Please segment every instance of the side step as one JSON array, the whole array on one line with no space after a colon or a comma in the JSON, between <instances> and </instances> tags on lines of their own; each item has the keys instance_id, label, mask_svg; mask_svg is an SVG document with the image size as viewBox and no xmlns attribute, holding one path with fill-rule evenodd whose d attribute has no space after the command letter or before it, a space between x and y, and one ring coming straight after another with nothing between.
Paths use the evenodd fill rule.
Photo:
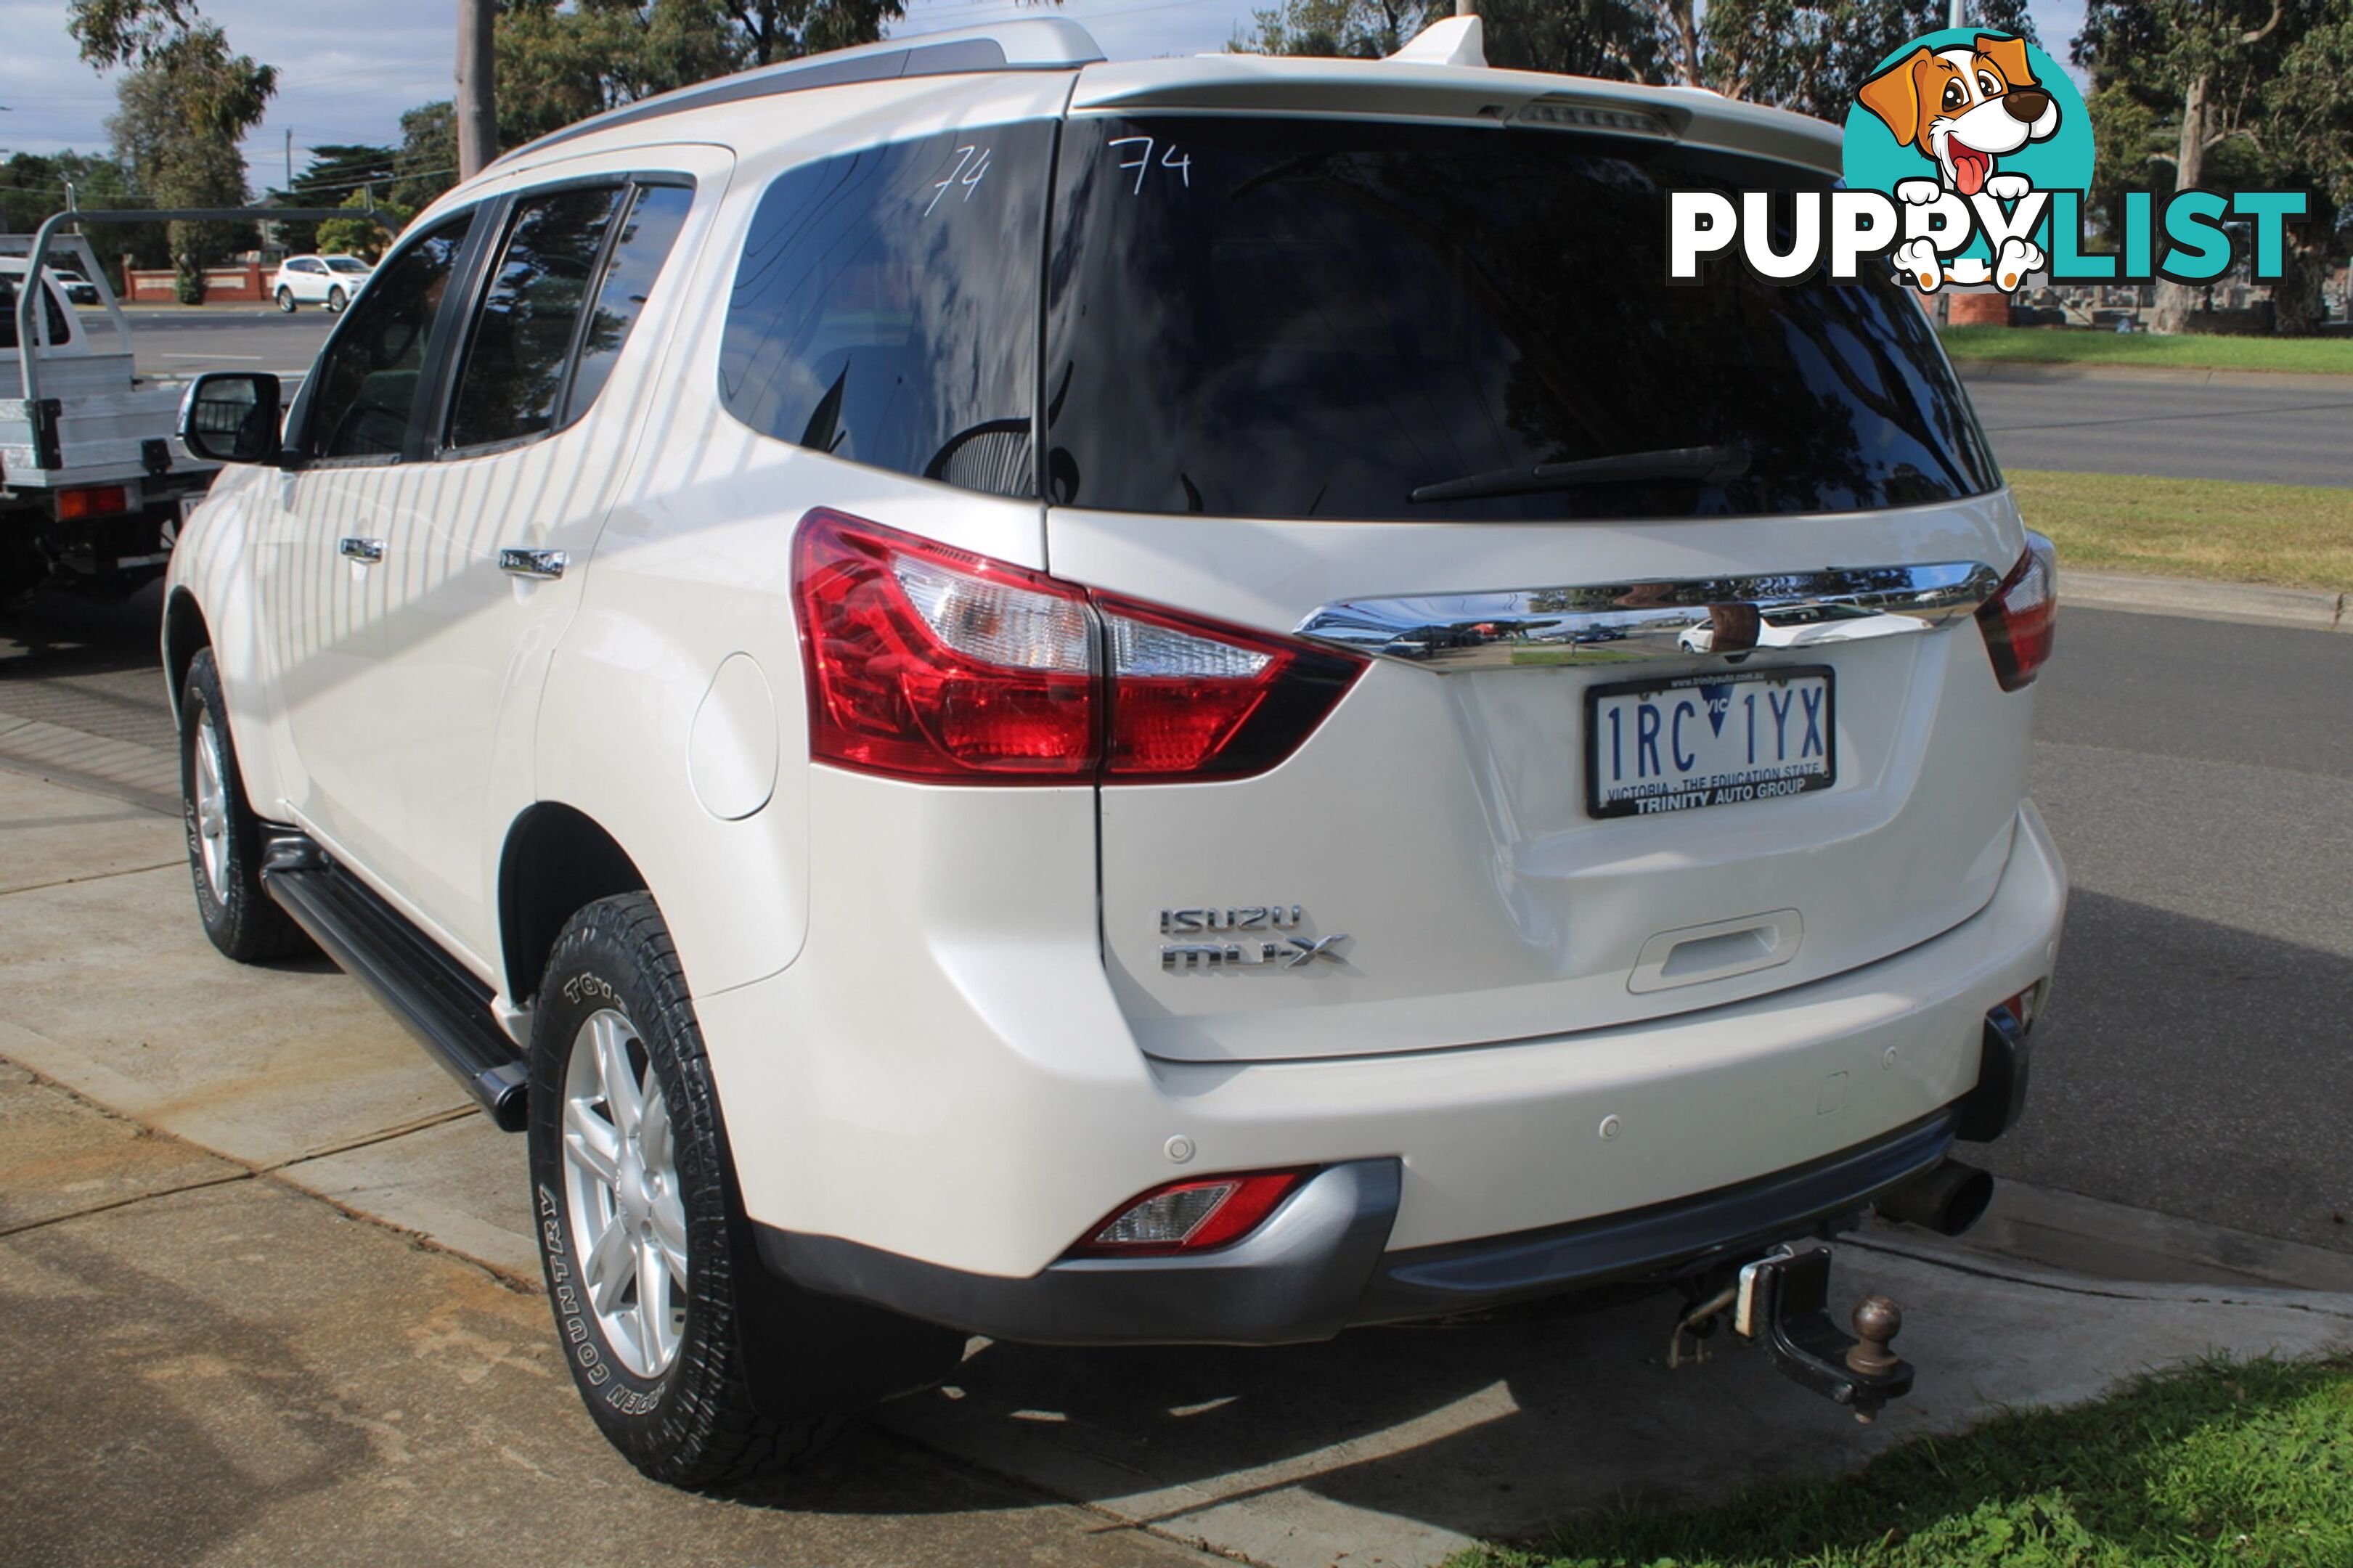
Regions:
<instances>
[{"instance_id":1,"label":"side step","mask_svg":"<svg viewBox=\"0 0 2353 1568\"><path fill-rule=\"evenodd\" d=\"M318 843L298 833L273 833L263 847L261 879L264 888L344 971L366 986L481 1105L503 1131L520 1131L525 1125L527 1070L514 1045L490 1012L492 992L357 879L337 868Z\"/></svg>"}]
</instances>

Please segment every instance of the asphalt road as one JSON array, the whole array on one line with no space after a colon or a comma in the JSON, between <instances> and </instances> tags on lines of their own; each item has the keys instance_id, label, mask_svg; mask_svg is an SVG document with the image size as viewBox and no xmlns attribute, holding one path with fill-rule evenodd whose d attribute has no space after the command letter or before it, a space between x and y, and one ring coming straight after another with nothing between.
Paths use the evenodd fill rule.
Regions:
<instances>
[{"instance_id":1,"label":"asphalt road","mask_svg":"<svg viewBox=\"0 0 2353 1568\"><path fill-rule=\"evenodd\" d=\"M2353 637L2075 608L2063 614L2060 654L2039 683L2032 787L2068 861L2074 886L2053 997L2036 1032L2035 1083L2026 1121L2010 1137L1971 1156L2004 1174L2126 1205L2353 1252L2353 1059L2346 1032L2353 1013L2353 726L2344 721L2353 684ZM173 735L155 665L153 589L123 605L101 608L53 598L0 626L0 710L114 739L168 748Z\"/></svg>"},{"instance_id":2,"label":"asphalt road","mask_svg":"<svg viewBox=\"0 0 2353 1568\"><path fill-rule=\"evenodd\" d=\"M145 308L125 311L132 323L137 373L155 377L185 378L208 370L251 370L300 377L306 374L336 318L317 307L305 307L287 315L269 308L215 307L184 310ZM103 342L106 319L101 312L83 311L84 320Z\"/></svg>"},{"instance_id":3,"label":"asphalt road","mask_svg":"<svg viewBox=\"0 0 2353 1568\"><path fill-rule=\"evenodd\" d=\"M2319 377L2283 378L2284 385L2076 378L2014 379L1975 374L1964 366L1964 378L2000 462L2010 468L2353 488L2353 376L2335 378L2342 387L2316 384Z\"/></svg>"},{"instance_id":4,"label":"asphalt road","mask_svg":"<svg viewBox=\"0 0 2353 1568\"><path fill-rule=\"evenodd\" d=\"M2052 1005L2036 1031L2035 1081L2026 1120L1982 1162L2000 1174L2316 1246L2353 1250L2353 636L2079 609L2063 612L2059 654L2040 682L2031 787L2066 857L2073 887Z\"/></svg>"}]
</instances>

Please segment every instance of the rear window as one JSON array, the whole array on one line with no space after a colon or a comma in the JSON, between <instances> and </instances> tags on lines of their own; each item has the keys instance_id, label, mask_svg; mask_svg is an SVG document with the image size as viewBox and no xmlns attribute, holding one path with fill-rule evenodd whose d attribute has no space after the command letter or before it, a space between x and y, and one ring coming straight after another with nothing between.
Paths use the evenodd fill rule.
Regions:
<instances>
[{"instance_id":1,"label":"rear window","mask_svg":"<svg viewBox=\"0 0 2353 1568\"><path fill-rule=\"evenodd\" d=\"M14 350L19 348L17 308L22 275L0 274L0 350ZM45 289L40 290L48 345L64 346L71 338L73 327L53 291Z\"/></svg>"},{"instance_id":2,"label":"rear window","mask_svg":"<svg viewBox=\"0 0 2353 1568\"><path fill-rule=\"evenodd\" d=\"M1695 287L1666 283L1666 191L1825 188L1824 175L1662 142L1520 128L1439 128L1240 117L1074 120L1064 133L1050 257L1046 374L1048 500L1113 510L1389 520L1641 517L1832 511L1941 501L1995 489L1999 472L1921 311L1893 282L1767 284L1726 263ZM1529 469L1615 462L1523 487Z\"/></svg>"},{"instance_id":3,"label":"rear window","mask_svg":"<svg viewBox=\"0 0 2353 1568\"><path fill-rule=\"evenodd\" d=\"M851 460L1002 495L1033 495L1030 418L1035 399L1039 276L1053 126L1029 122L969 129L885 145L797 167L767 189L753 220L728 306L721 363L722 399L732 415L760 432Z\"/></svg>"}]
</instances>

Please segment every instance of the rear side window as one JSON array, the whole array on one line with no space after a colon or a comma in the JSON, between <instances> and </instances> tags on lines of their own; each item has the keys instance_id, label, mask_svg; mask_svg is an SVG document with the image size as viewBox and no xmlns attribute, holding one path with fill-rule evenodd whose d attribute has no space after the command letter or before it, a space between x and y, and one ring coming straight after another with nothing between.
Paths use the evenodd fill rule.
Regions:
<instances>
[{"instance_id":1,"label":"rear side window","mask_svg":"<svg viewBox=\"0 0 2353 1568\"><path fill-rule=\"evenodd\" d=\"M0 275L0 351L19 348L17 310L21 276ZM57 346L68 343L73 329L54 292L43 288L41 294L45 314L48 345Z\"/></svg>"},{"instance_id":2,"label":"rear side window","mask_svg":"<svg viewBox=\"0 0 2353 1568\"><path fill-rule=\"evenodd\" d=\"M679 185L639 186L612 250L593 310L582 336L581 351L565 403L565 418L575 417L591 404L607 378L681 230L692 202L692 191Z\"/></svg>"},{"instance_id":3,"label":"rear side window","mask_svg":"<svg viewBox=\"0 0 2353 1568\"><path fill-rule=\"evenodd\" d=\"M1030 450L1040 259L1052 125L1028 121L940 134L820 161L788 172L767 189L754 218L729 303L721 362L723 402L733 416L759 432L852 460L999 495L1035 495Z\"/></svg>"},{"instance_id":4,"label":"rear side window","mask_svg":"<svg viewBox=\"0 0 2353 1568\"><path fill-rule=\"evenodd\" d=\"M1469 128L1240 118L1073 120L1064 136L1058 183L1046 363L1049 500L1116 510L1379 520L1543 519L1786 513L1935 502L1995 489L1998 472L1922 312L1890 279L1775 287L1726 264L1696 286L1667 285L1665 193L1675 188L1822 188L1826 176L1674 144L1520 127ZM1531 469L1620 458L1533 481Z\"/></svg>"},{"instance_id":5,"label":"rear side window","mask_svg":"<svg viewBox=\"0 0 2353 1568\"><path fill-rule=\"evenodd\" d=\"M606 237L627 191L619 186L571 189L523 199L515 205L503 247L491 269L470 331L454 402L448 443L456 447L480 447L541 434L553 426L575 333L594 284Z\"/></svg>"},{"instance_id":6,"label":"rear side window","mask_svg":"<svg viewBox=\"0 0 2353 1568\"><path fill-rule=\"evenodd\" d=\"M438 225L389 259L351 305L312 374L306 426L310 447L320 458L399 457L418 395L426 349L474 216L470 209Z\"/></svg>"}]
</instances>

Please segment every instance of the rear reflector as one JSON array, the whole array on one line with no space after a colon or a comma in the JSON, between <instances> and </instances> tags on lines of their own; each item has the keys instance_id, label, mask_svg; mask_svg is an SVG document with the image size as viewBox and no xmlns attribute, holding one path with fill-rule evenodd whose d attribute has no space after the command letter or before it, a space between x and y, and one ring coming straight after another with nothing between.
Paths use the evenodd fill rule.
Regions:
<instances>
[{"instance_id":1,"label":"rear reflector","mask_svg":"<svg viewBox=\"0 0 2353 1568\"><path fill-rule=\"evenodd\" d=\"M1281 1171L1218 1176L1174 1183L1151 1190L1104 1222L1094 1233L1070 1250L1072 1257L1165 1256L1204 1252L1230 1244L1253 1231L1308 1174L1302 1171Z\"/></svg>"},{"instance_id":2,"label":"rear reflector","mask_svg":"<svg viewBox=\"0 0 2353 1568\"><path fill-rule=\"evenodd\" d=\"M131 506L128 489L121 484L62 489L56 494L56 516L61 520L76 520L115 515L130 511Z\"/></svg>"},{"instance_id":3,"label":"rear reflector","mask_svg":"<svg viewBox=\"0 0 2353 1568\"><path fill-rule=\"evenodd\" d=\"M1976 611L2001 689L2014 692L2031 684L2053 650L2058 604L2054 546L2046 537L2029 531L2026 549L1996 594Z\"/></svg>"},{"instance_id":4,"label":"rear reflector","mask_svg":"<svg viewBox=\"0 0 2353 1568\"><path fill-rule=\"evenodd\" d=\"M1366 665L1363 658L1090 591L1061 580L839 513L818 510L805 519L796 542L794 586L808 683L812 757L819 761L923 782L1012 784L1152 783L1243 777L1279 765L1317 728Z\"/></svg>"},{"instance_id":5,"label":"rear reflector","mask_svg":"<svg viewBox=\"0 0 2353 1568\"><path fill-rule=\"evenodd\" d=\"M2046 982L2039 981L2021 992L2005 1000L2001 1005L2016 1022L2021 1031L2031 1027L2038 1012L2040 999Z\"/></svg>"}]
</instances>

